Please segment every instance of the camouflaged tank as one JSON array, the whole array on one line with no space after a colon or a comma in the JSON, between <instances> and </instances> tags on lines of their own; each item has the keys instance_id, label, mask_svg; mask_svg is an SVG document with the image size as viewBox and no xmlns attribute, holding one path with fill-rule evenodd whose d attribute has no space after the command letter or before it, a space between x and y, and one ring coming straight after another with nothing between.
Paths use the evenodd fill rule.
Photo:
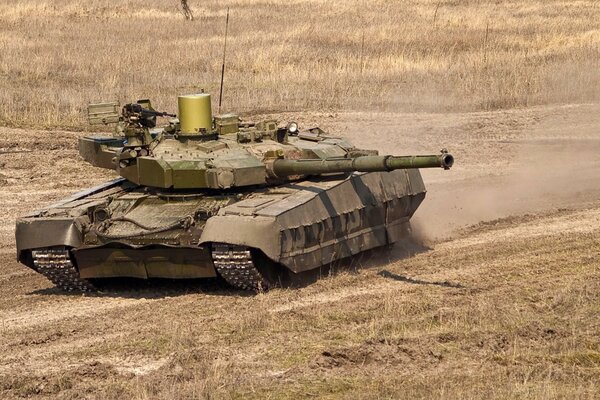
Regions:
<instances>
[{"instance_id":1,"label":"camouflaged tank","mask_svg":"<svg viewBox=\"0 0 600 400\"><path fill-rule=\"evenodd\" d=\"M328 134L318 128L300 131L294 122L282 126L272 119L256 123L244 122L234 114L212 116L210 95L204 93L178 97L179 117L154 111L148 99L125 105L121 110L117 103L103 103L89 106L90 123L117 123L113 137L89 136L79 139L79 150L82 157L94 166L116 170L119 178L88 190L19 219L16 226L18 261L42 274L65 291L94 291L100 279L116 277L187 279L221 277L233 287L248 290L264 290L280 282L283 276L292 279L305 271L313 270L364 251L393 243L407 236L410 230L409 220L425 196L425 188L418 168L451 168L454 158L443 149L442 154L419 156L379 156L376 151L357 149L346 139ZM164 127L156 128L156 117L172 117Z\"/></svg>"}]
</instances>

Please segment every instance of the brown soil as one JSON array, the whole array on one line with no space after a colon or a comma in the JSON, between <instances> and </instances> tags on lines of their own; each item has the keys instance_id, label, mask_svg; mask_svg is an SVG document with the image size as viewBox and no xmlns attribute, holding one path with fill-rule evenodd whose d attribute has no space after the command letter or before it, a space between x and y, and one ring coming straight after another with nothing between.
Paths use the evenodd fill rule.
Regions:
<instances>
[{"instance_id":1,"label":"brown soil","mask_svg":"<svg viewBox=\"0 0 600 400\"><path fill-rule=\"evenodd\" d=\"M14 221L18 216L112 177L111 173L85 165L78 157L75 144L78 133L0 128L0 361L0 398L230 398L294 398L299 397L360 398L435 397L458 398L550 398L595 397L600 387L600 296L600 184L597 171L600 164L600 105L571 105L485 113L429 114L365 113L278 115L279 119L296 118L305 126L314 122L331 131L347 135L358 146L399 154L436 152L445 145L456 155L456 166L450 171L423 171L429 193L414 219L416 240L353 260L362 269L325 278L305 288L248 296L217 285L183 285L174 290L161 284L98 296L67 295L55 290L47 280L15 262Z\"/></svg>"}]
</instances>

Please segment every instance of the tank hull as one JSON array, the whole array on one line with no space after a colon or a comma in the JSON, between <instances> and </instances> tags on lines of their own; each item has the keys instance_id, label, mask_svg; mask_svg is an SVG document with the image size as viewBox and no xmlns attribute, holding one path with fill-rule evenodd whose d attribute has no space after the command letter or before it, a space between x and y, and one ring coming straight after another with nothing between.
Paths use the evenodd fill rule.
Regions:
<instances>
[{"instance_id":1,"label":"tank hull","mask_svg":"<svg viewBox=\"0 0 600 400\"><path fill-rule=\"evenodd\" d=\"M402 239L410 230L409 221L426 194L419 170L398 170L390 172L375 172L314 178L261 189L213 192L207 191L152 191L120 179L88 190L59 203L19 219L16 227L17 255L20 262L42 273L43 257L48 257L45 249L63 249L80 279L120 277L186 279L222 276L235 286L236 274L253 268L252 261L265 260L274 268L296 273L311 270L370 249L390 244ZM260 288L260 281L254 283L237 285L241 288ZM51 263L43 268L53 268Z\"/></svg>"}]
</instances>

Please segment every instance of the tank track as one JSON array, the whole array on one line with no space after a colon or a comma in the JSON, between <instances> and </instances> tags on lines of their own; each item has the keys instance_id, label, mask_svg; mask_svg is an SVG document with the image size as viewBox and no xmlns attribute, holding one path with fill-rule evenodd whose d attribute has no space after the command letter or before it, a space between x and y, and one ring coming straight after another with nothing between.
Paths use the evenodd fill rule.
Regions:
<instances>
[{"instance_id":1,"label":"tank track","mask_svg":"<svg viewBox=\"0 0 600 400\"><path fill-rule=\"evenodd\" d=\"M230 285L237 289L244 290L251 290L257 292L267 291L270 287L268 282L262 275L254 263L252 258L251 251L246 247L233 245L222 243L214 243L212 246L212 257L215 268L221 277Z\"/></svg>"},{"instance_id":2,"label":"tank track","mask_svg":"<svg viewBox=\"0 0 600 400\"><path fill-rule=\"evenodd\" d=\"M262 275L254 264L250 250L246 247L220 243L215 243L212 247L212 256L215 268L219 274L228 284L237 289L259 292L268 290L270 286L268 282ZM87 280L79 277L79 273L70 258L69 251L65 249L39 249L31 251L35 269L62 290L69 292L80 292L91 293L99 290Z\"/></svg>"},{"instance_id":3,"label":"tank track","mask_svg":"<svg viewBox=\"0 0 600 400\"><path fill-rule=\"evenodd\" d=\"M88 293L97 291L97 289L88 281L79 277L79 272L71 261L69 251L65 249L40 249L32 251L33 264L37 272L44 276L62 290L69 292L79 291Z\"/></svg>"}]
</instances>

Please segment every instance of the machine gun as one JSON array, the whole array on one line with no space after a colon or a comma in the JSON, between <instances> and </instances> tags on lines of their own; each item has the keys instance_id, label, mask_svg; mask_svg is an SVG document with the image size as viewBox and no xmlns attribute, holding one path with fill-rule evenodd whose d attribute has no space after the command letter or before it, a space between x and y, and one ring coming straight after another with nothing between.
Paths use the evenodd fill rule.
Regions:
<instances>
[{"instance_id":1,"label":"machine gun","mask_svg":"<svg viewBox=\"0 0 600 400\"><path fill-rule=\"evenodd\" d=\"M175 119L176 115L165 112L161 112L157 111L152 108L150 100L146 99L142 99L134 103L129 103L124 105L119 112L120 107L118 102L88 104L88 122L92 125L102 124L107 125L113 123L126 123L147 128L152 128L156 126L156 117L171 117Z\"/></svg>"},{"instance_id":2,"label":"machine gun","mask_svg":"<svg viewBox=\"0 0 600 400\"><path fill-rule=\"evenodd\" d=\"M131 123L136 123L143 127L150 128L156 127L156 117L176 117L176 115L165 112L160 112L153 109L149 100L139 100L135 103L130 103L125 105L122 110L122 119Z\"/></svg>"}]
</instances>

